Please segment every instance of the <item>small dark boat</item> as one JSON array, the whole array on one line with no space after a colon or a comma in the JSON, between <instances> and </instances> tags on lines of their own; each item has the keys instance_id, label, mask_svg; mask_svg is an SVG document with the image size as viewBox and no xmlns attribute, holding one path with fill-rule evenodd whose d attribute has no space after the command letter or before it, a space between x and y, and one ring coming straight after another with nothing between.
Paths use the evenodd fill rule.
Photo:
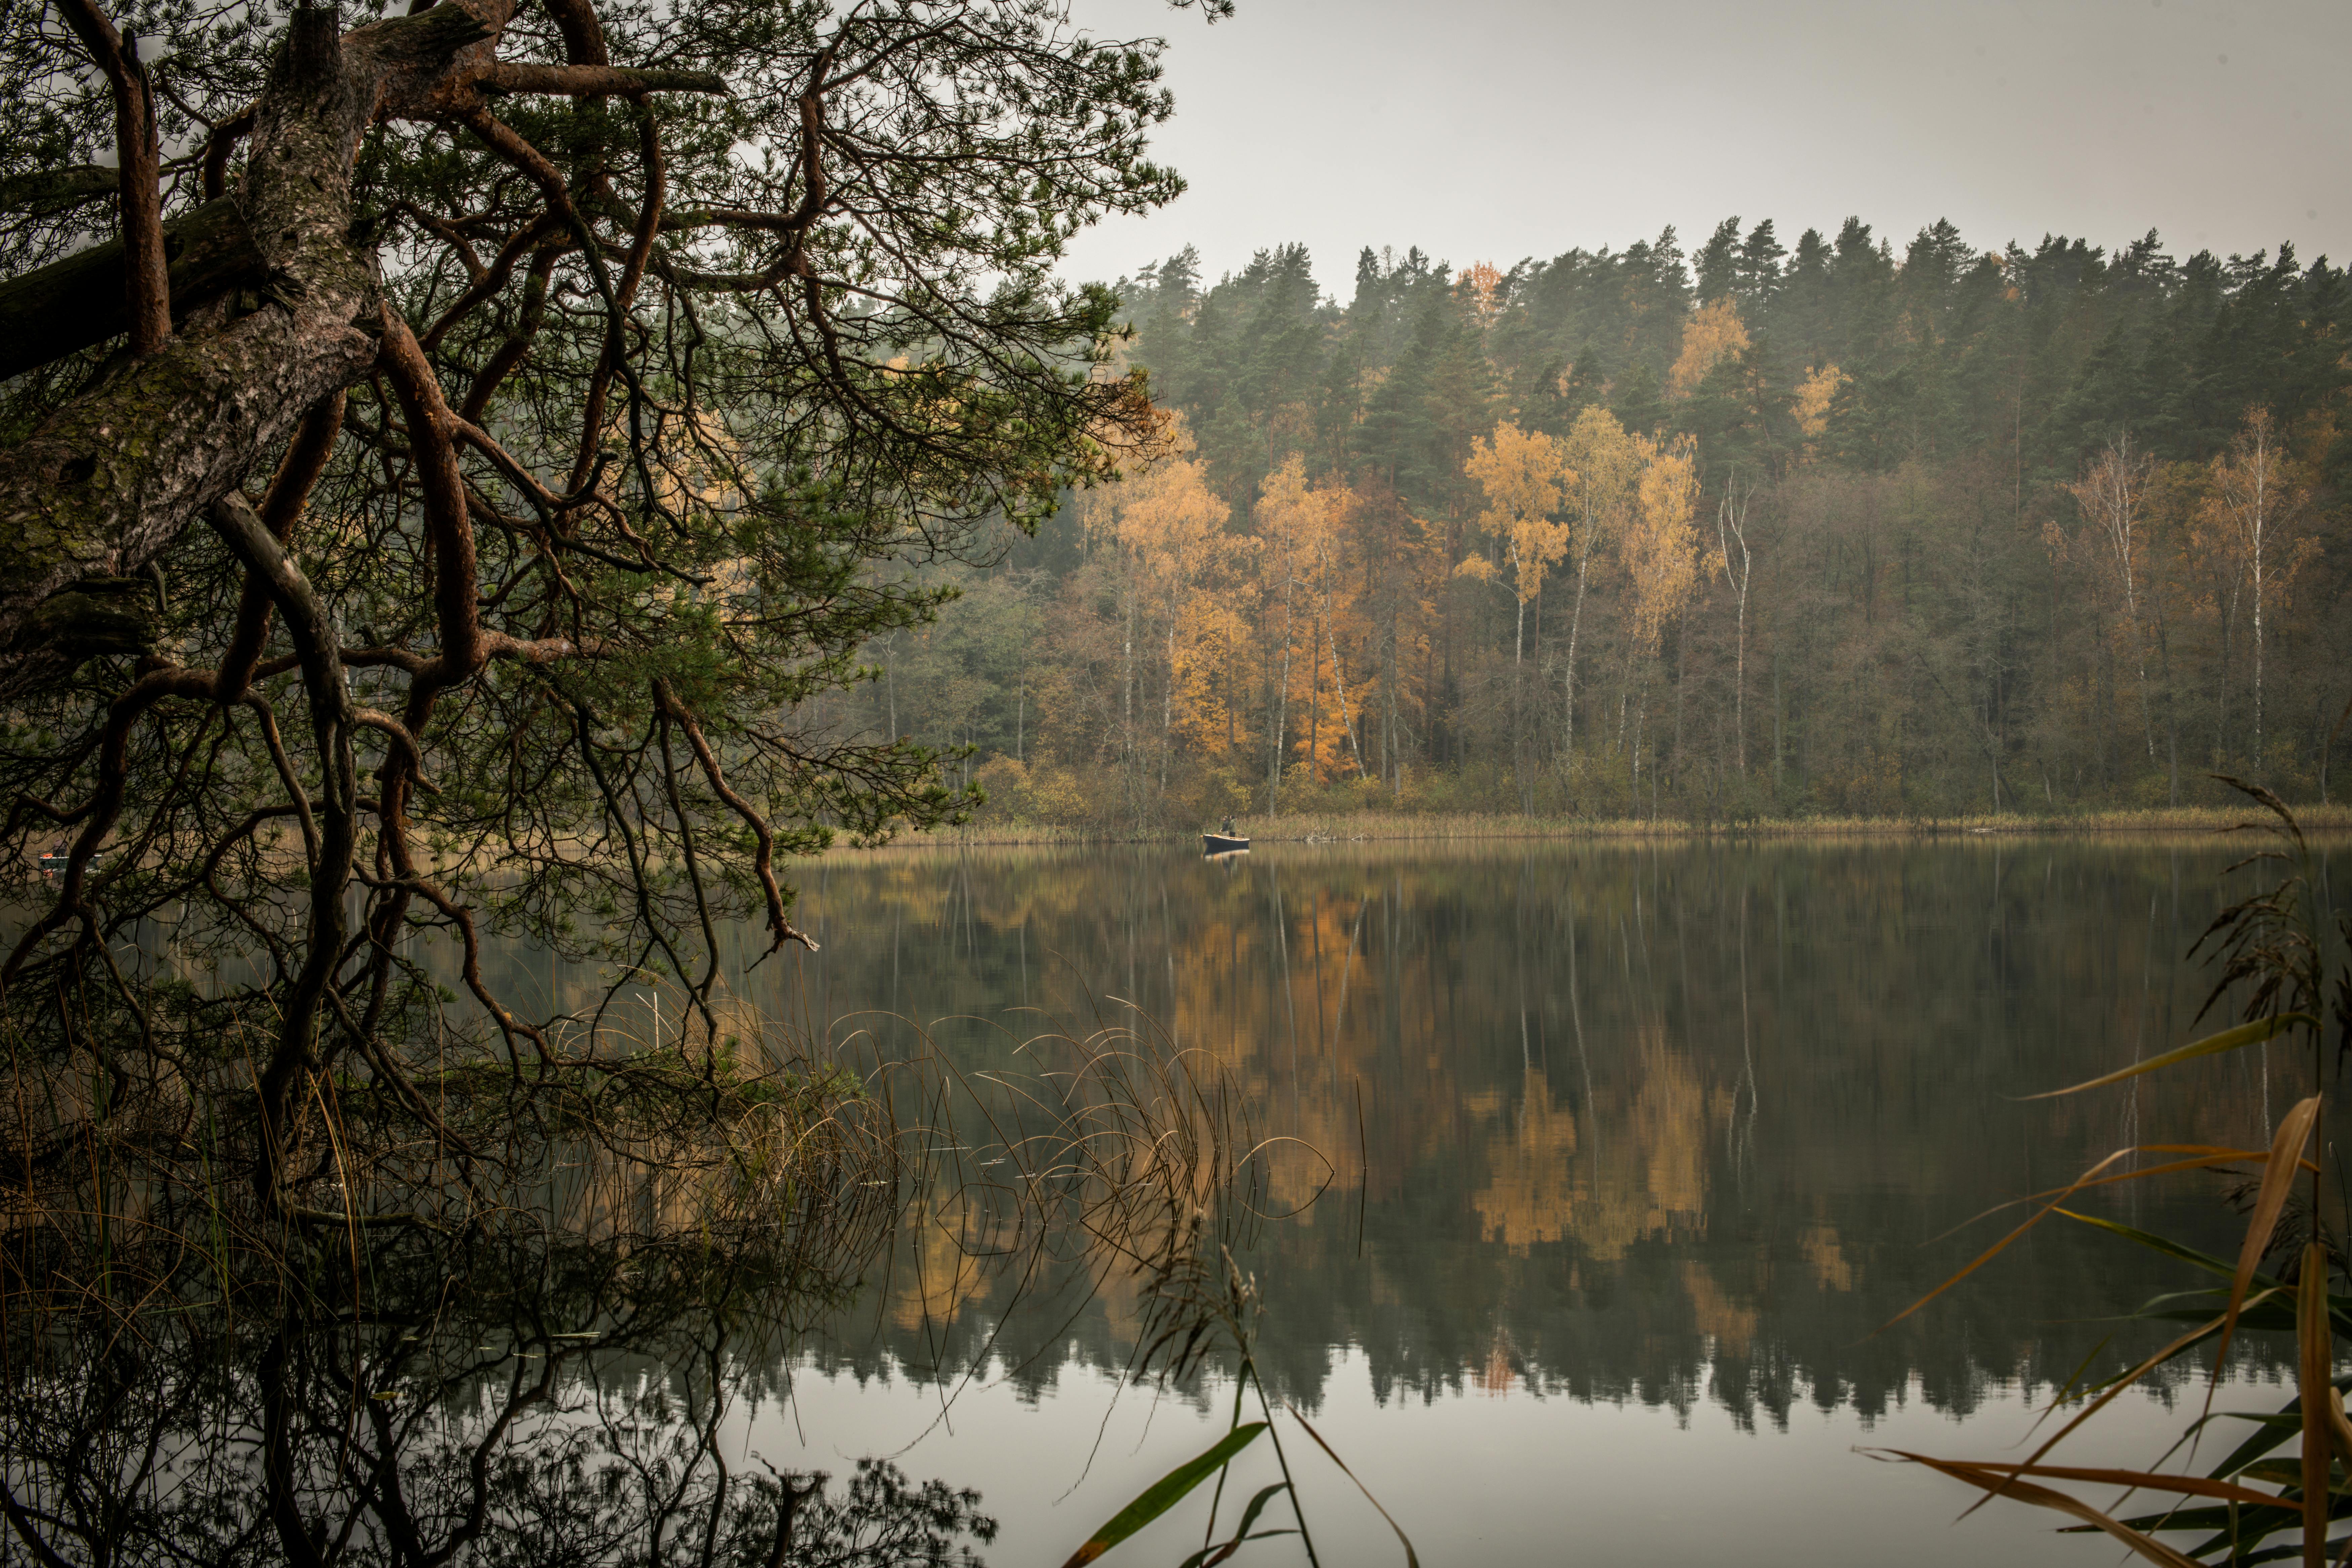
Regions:
<instances>
[{"instance_id":1,"label":"small dark boat","mask_svg":"<svg viewBox=\"0 0 2352 1568\"><path fill-rule=\"evenodd\" d=\"M1204 853L1212 856L1233 852L1246 851L1251 847L1248 837L1213 832L1203 834Z\"/></svg>"}]
</instances>

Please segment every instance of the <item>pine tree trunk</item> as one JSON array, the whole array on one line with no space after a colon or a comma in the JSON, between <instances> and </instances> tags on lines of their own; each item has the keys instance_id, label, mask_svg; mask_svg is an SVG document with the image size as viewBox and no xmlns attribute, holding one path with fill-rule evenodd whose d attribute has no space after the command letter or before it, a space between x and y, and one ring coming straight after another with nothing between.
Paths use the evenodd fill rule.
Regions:
<instances>
[{"instance_id":1,"label":"pine tree trunk","mask_svg":"<svg viewBox=\"0 0 2352 1568\"><path fill-rule=\"evenodd\" d=\"M378 361L381 295L373 258L352 244L350 184L355 153L380 113L408 115L440 83L453 54L483 35L479 20L457 6L363 26L339 37L332 9L297 8L284 49L262 89L237 200L267 287L259 307L217 331L177 337L51 414L35 432L0 455L0 529L12 542L0 586L0 691L20 691L62 673L55 638L22 636L41 603L79 579L135 576L296 427L314 405L362 378Z\"/></svg>"}]
</instances>

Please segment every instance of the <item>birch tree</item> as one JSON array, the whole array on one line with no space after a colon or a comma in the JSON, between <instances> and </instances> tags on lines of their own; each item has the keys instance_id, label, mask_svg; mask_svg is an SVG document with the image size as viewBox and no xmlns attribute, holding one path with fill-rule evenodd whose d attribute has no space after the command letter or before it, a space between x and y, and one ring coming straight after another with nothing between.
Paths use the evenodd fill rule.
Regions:
<instances>
[{"instance_id":1,"label":"birch tree","mask_svg":"<svg viewBox=\"0 0 2352 1568\"><path fill-rule=\"evenodd\" d=\"M1478 524L1496 542L1509 567L1516 613L1512 680L1511 717L1514 762L1525 809L1531 809L1531 776L1528 766L1523 674L1528 606L1540 595L1547 574L1567 549L1570 528L1559 517L1565 468L1561 447L1542 431L1525 432L1508 421L1496 426L1491 442L1476 437L1465 471L1481 486L1487 502ZM1464 564L1474 575L1492 575L1484 557L1473 555Z\"/></svg>"},{"instance_id":2,"label":"birch tree","mask_svg":"<svg viewBox=\"0 0 2352 1568\"><path fill-rule=\"evenodd\" d=\"M1231 630L1229 604L1211 581L1216 566L1231 549L1225 531L1231 509L1208 488L1205 466L1194 460L1171 458L1150 464L1129 479L1091 491L1081 510L1090 542L1112 557L1121 625L1122 756L1132 774L1140 748L1139 701L1150 700L1145 682L1158 689L1154 747L1159 783L1163 789L1179 729L1192 727L1177 710L1205 699L1202 677L1218 662L1218 652ZM1145 644L1150 649L1150 667L1141 668Z\"/></svg>"},{"instance_id":3,"label":"birch tree","mask_svg":"<svg viewBox=\"0 0 2352 1568\"><path fill-rule=\"evenodd\" d=\"M1302 595L1312 625L1306 655L1318 689L1321 659L1320 616L1326 605L1318 591L1318 563L1334 556L1339 524L1353 500L1343 487L1312 487L1307 479L1303 458L1295 453L1265 479L1255 512L1260 540L1260 602L1268 612L1264 632L1269 637L1273 665L1267 783L1269 813L1275 810L1288 746L1289 700ZM1271 612L1279 604L1278 631Z\"/></svg>"},{"instance_id":4,"label":"birch tree","mask_svg":"<svg viewBox=\"0 0 2352 1568\"><path fill-rule=\"evenodd\" d=\"M2296 559L2283 536L2305 502L2305 495L2288 480L2284 449L2268 409L2253 409L2226 451L2214 458L2210 468L2210 506L2231 544L2249 592L2252 651L2252 763L2258 777L2267 765L2264 734L2265 705L2266 607Z\"/></svg>"},{"instance_id":5,"label":"birch tree","mask_svg":"<svg viewBox=\"0 0 2352 1568\"><path fill-rule=\"evenodd\" d=\"M1660 651L1664 628L1687 605L1698 580L1699 549L1695 516L1698 491L1696 446L1686 437L1633 437L1640 466L1633 519L1619 549L1632 587L1628 660L1641 668L1640 700L1636 711L1632 764L1633 780L1639 780L1650 666Z\"/></svg>"},{"instance_id":6,"label":"birch tree","mask_svg":"<svg viewBox=\"0 0 2352 1568\"><path fill-rule=\"evenodd\" d=\"M1576 586L1566 652L1562 663L1564 696L1562 734L1563 768L1573 771L1577 662L1588 594L1590 574L1596 546L1613 545L1630 521L1641 467L1640 453L1616 417L1596 405L1580 411L1562 451L1565 487L1572 537L1568 550L1575 563Z\"/></svg>"},{"instance_id":7,"label":"birch tree","mask_svg":"<svg viewBox=\"0 0 2352 1568\"><path fill-rule=\"evenodd\" d=\"M1746 611L1754 561L1746 531L1748 510L1759 485L1753 479L1743 485L1736 468L1728 477L1718 507L1717 521L1724 578L1734 592L1736 601L1734 722L1736 767L1740 775L1745 778L1744 675Z\"/></svg>"},{"instance_id":8,"label":"birch tree","mask_svg":"<svg viewBox=\"0 0 2352 1568\"><path fill-rule=\"evenodd\" d=\"M2142 605L2146 490L2155 466L2152 457L2134 450L2127 432L2107 445L2082 478L2066 486L2103 548L2122 603L2124 636L2137 673L2147 758L2152 765L2156 761Z\"/></svg>"}]
</instances>

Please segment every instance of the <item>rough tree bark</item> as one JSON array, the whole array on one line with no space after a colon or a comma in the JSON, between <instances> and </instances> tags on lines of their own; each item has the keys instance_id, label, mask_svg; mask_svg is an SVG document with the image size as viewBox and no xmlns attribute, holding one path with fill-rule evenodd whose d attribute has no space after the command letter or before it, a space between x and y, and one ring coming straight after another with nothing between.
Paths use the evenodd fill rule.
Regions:
<instances>
[{"instance_id":1,"label":"rough tree bark","mask_svg":"<svg viewBox=\"0 0 2352 1568\"><path fill-rule=\"evenodd\" d=\"M349 173L362 137L379 113L421 109L441 91L454 63L491 35L482 17L456 3L418 16L370 25L339 37L332 10L299 8L257 106L247 174L236 199L266 281L248 309L216 331L180 336L58 410L25 441L0 454L0 693L58 673L58 649L21 635L39 603L82 579L134 575L289 434L310 407L359 379L375 362L378 279L373 256L352 243Z\"/></svg>"},{"instance_id":2,"label":"rough tree bark","mask_svg":"<svg viewBox=\"0 0 2352 1568\"><path fill-rule=\"evenodd\" d=\"M0 376L94 343L128 321L137 358L57 411L26 440L0 453L0 697L56 679L92 635L91 608L40 615L40 606L86 581L131 579L293 431L309 410L368 374L379 358L380 279L373 251L352 230L351 172L362 138L380 120L450 120L483 115L489 92L543 92L588 97L653 90L724 90L708 73L500 64L493 50L513 11L507 0L455 0L429 10L341 32L332 7L299 6L251 115L247 170L235 194L168 227L151 247L131 240L124 299L92 310L126 275L124 246L100 247L0 289ZM156 341L155 269L176 249L171 305L180 311L234 289L223 325ZM138 205L128 188L154 184L125 163L126 213Z\"/></svg>"}]
</instances>

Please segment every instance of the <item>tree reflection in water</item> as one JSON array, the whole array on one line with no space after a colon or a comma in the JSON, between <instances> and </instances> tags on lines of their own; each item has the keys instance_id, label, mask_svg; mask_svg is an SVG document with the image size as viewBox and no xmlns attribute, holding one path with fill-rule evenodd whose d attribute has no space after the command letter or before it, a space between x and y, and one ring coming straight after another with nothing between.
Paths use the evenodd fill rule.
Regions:
<instances>
[{"instance_id":1,"label":"tree reflection in water","mask_svg":"<svg viewBox=\"0 0 2352 1568\"><path fill-rule=\"evenodd\" d=\"M98 1072L75 1050L11 1063L24 1124L5 1224L0 1497L14 1545L37 1564L724 1564L970 1563L996 1531L976 1493L866 1458L845 1478L777 1469L743 1449L744 1425L803 1331L849 1299L908 1221L953 1240L958 1265L1017 1281L1149 1276L1205 1241L1199 1216L1236 1182L1226 1151L1249 1146L1178 1059L1118 1031L1043 1043L1040 1075L990 1103L955 1097L951 1076L900 1061L866 1077L727 1069L654 1051L501 1083L455 1085L438 1109L439 1136L402 1138L361 1086L316 1081L311 1175L277 1197L215 1173L237 1166L215 1081L158 1067L146 1080ZM921 1107L922 1124L893 1120L891 1105Z\"/></svg>"}]
</instances>

